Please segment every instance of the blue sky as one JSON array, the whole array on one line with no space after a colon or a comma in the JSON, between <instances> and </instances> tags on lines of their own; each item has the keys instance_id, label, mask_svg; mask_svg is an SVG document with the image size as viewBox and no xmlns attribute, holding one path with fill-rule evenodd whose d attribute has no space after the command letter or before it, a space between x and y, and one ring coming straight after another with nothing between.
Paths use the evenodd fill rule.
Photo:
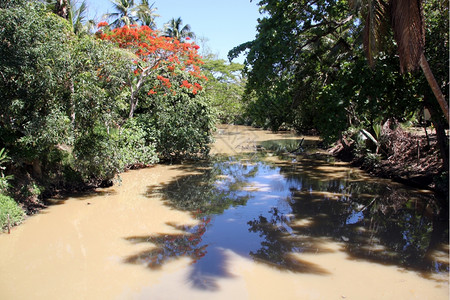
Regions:
<instances>
[{"instance_id":1,"label":"blue sky","mask_svg":"<svg viewBox=\"0 0 450 300\"><path fill-rule=\"evenodd\" d=\"M256 34L257 19L261 16L258 11L257 0L222 0L154 0L154 7L158 7L157 14L161 15L156 20L158 28L162 28L164 23L168 22L170 19L181 17L184 25L189 24L193 32L199 37L204 37L208 39L207 45L213 54L218 54L220 58L225 59L229 50L242 43L253 40ZM91 16L96 15L98 22L102 15L108 11L113 12L112 5L109 0L87 0L89 8L89 12ZM235 62L243 62L243 57L239 57ZM198 44L203 47L199 40Z\"/></svg>"}]
</instances>

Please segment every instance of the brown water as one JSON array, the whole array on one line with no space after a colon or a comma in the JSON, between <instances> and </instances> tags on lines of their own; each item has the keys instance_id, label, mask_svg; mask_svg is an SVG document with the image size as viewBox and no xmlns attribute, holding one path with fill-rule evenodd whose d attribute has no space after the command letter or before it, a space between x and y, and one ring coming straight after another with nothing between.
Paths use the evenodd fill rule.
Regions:
<instances>
[{"instance_id":1,"label":"brown water","mask_svg":"<svg viewBox=\"0 0 450 300\"><path fill-rule=\"evenodd\" d=\"M90 195L69 198L28 219L9 234L0 234L0 299L296 299L449 299L448 254L448 216L438 214L430 201L434 201L432 193L411 189L385 180L373 179L343 163L329 161L307 147L318 140L306 136L299 151L309 155L296 156L288 153L297 148L302 138L287 134L274 134L245 127L232 126L219 129L210 160L194 164L172 165L158 165L152 168L128 172L121 175L121 183Z\"/></svg>"}]
</instances>

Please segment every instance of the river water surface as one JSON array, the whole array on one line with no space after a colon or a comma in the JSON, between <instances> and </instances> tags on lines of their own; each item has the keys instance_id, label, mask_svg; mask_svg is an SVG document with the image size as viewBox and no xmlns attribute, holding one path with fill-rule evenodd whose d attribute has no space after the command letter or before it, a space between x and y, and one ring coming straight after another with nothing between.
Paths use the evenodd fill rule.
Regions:
<instances>
[{"instance_id":1,"label":"river water surface","mask_svg":"<svg viewBox=\"0 0 450 300\"><path fill-rule=\"evenodd\" d=\"M274 134L241 126L226 126L218 130L210 159L192 164L160 165L151 168L126 172L115 186L84 195L61 200L12 230L10 235L0 233L0 299L449 299L448 214L438 212L433 194L427 191L413 189L385 180L375 179L317 152L313 147L318 139L287 134Z\"/></svg>"}]
</instances>

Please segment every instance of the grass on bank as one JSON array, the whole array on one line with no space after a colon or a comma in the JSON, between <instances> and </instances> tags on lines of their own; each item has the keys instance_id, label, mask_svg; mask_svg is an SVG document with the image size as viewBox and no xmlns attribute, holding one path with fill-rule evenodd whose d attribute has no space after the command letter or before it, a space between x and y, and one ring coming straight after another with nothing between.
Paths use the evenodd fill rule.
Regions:
<instances>
[{"instance_id":1,"label":"grass on bank","mask_svg":"<svg viewBox=\"0 0 450 300\"><path fill-rule=\"evenodd\" d=\"M8 196L0 194L0 226L1 230L7 229L8 225L8 213L9 215L9 222L10 226L18 225L23 221L25 214L24 212L16 202L15 200Z\"/></svg>"}]
</instances>

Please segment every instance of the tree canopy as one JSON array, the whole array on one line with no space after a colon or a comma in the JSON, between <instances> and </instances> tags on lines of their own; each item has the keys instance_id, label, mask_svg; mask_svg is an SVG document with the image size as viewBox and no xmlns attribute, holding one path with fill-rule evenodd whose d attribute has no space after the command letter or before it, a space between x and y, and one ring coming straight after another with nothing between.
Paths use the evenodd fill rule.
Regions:
<instances>
[{"instance_id":1,"label":"tree canopy","mask_svg":"<svg viewBox=\"0 0 450 300\"><path fill-rule=\"evenodd\" d=\"M377 55L369 56L374 68L370 68L366 62L365 53L371 49L362 45L372 45L372 35L364 34L368 29L364 20L346 1L338 0L334 1L264 0L257 2L265 16L260 19L255 40L240 45L229 52L230 60L245 51L249 52L245 62L248 81L246 93L249 99L249 112L255 124L275 130L285 127L293 127L300 131L315 128L330 142L340 137L344 131L351 127L371 128L373 124L378 123L391 117L404 120L424 107L425 97L430 94L431 89L423 84L424 78L422 74L406 72L402 75L394 34L386 28L383 38L384 46ZM439 31L434 24L437 20L437 6L446 7L441 0L426 1L424 9L427 36L439 35L439 42L433 37L429 38L440 44L429 47L425 46L425 54L431 58L441 54L444 59L448 58L448 34L439 33L444 28L448 28L448 22L439 21ZM448 68L436 68L436 78L448 100ZM377 11L370 22L381 22L381 12ZM374 11L366 4L363 16ZM381 31L385 27L378 27Z\"/></svg>"},{"instance_id":2,"label":"tree canopy","mask_svg":"<svg viewBox=\"0 0 450 300\"><path fill-rule=\"evenodd\" d=\"M86 4L68 0L48 1L9 0L0 3L0 156L6 152L10 159L1 161L0 193L6 193L12 185L16 190L9 192L20 197L63 189L77 189L109 183L121 171L134 166L150 165L160 160L171 161L203 157L208 154L215 122L251 124L273 130L294 129L299 132L318 131L328 145L361 130L376 137L378 127L388 119L411 120L425 108L430 111L434 127L441 133L442 155L448 157L444 115L436 102L427 77L412 70L402 57L398 33L383 25L387 2L370 2L376 9L364 1L329 0L262 0L258 2L263 15L259 21L255 40L241 44L229 52L230 60L244 52L248 53L244 65L226 62L205 51L202 58L189 25L183 26L181 18L171 20L163 30L155 29L156 8L147 1L114 0L116 10L108 19L97 24L97 32L93 34L92 22L86 19ZM447 0L428 0L423 2L423 26L419 40L425 39L426 43L420 44L420 65L425 55L446 103L448 98L448 35Z\"/></svg>"},{"instance_id":3,"label":"tree canopy","mask_svg":"<svg viewBox=\"0 0 450 300\"><path fill-rule=\"evenodd\" d=\"M2 95L0 110L0 149L5 149L11 158L6 175L16 173L11 185L18 190L10 192L27 198L32 189L36 194L62 189L77 189L87 185L95 186L109 182L120 172L135 165L143 166L153 164L160 160L177 160L202 157L208 153L215 122L215 117L203 88L206 77L201 71L202 60L197 53L198 46L193 43L183 43L172 38L164 37L147 26L133 25L110 29L106 22L100 22L97 34L75 34L72 20L64 18L50 11L45 4L32 1L18 1L0 9L0 91Z\"/></svg>"},{"instance_id":4,"label":"tree canopy","mask_svg":"<svg viewBox=\"0 0 450 300\"><path fill-rule=\"evenodd\" d=\"M183 22L181 18L172 18L171 20L164 25L164 35L178 40L183 41L186 39L195 38L195 33L191 31L191 28L189 24L187 24L183 26Z\"/></svg>"}]
</instances>

